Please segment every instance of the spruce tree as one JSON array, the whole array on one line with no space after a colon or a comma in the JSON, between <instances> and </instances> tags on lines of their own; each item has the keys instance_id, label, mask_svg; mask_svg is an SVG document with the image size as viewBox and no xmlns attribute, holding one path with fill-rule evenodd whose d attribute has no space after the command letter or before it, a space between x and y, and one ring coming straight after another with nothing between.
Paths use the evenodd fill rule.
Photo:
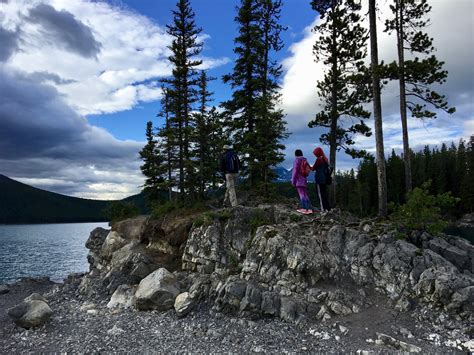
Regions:
<instances>
[{"instance_id":1,"label":"spruce tree","mask_svg":"<svg viewBox=\"0 0 474 355\"><path fill-rule=\"evenodd\" d=\"M311 5L320 15L323 22L312 30L320 36L312 48L317 62L322 62L326 67L324 78L317 83L318 94L322 101L322 109L310 123L308 127L323 127L328 129L327 133L322 134L320 141L325 144L329 144L330 150L329 156L331 165L336 172L336 152L341 149L354 158L364 156L367 152L354 149L353 135L360 134L371 137L371 129L365 124L364 119L370 118L370 112L364 109L363 104L369 101L370 96L360 81L364 76L359 74L362 70L367 52L366 48L367 40L367 30L361 26L360 3L350 0L343 2L339 0L312 0ZM335 196L336 184L332 184L333 196Z\"/></svg>"},{"instance_id":2,"label":"spruce tree","mask_svg":"<svg viewBox=\"0 0 474 355\"><path fill-rule=\"evenodd\" d=\"M279 98L279 91L278 79L281 74L281 68L271 57L272 52L278 52L283 46L279 35L283 29L278 22L280 17L281 1L277 0L242 0L236 19L240 31L234 41L236 45L234 52L237 56L232 73L223 77L224 82L229 83L233 90L232 99L223 104L237 152L242 155L244 164L248 168L247 172L252 188L264 183L265 191L273 176L271 168L284 159L281 151L284 147L281 142L287 135L282 111L276 108Z\"/></svg>"},{"instance_id":3,"label":"spruce tree","mask_svg":"<svg viewBox=\"0 0 474 355\"><path fill-rule=\"evenodd\" d=\"M182 202L186 193L191 193L194 187L193 183L194 165L191 154L190 140L194 125L192 114L192 105L197 101L196 92L196 86L199 81L197 67L203 63L196 58L202 52L202 43L198 42L198 36L202 30L197 27L194 20L195 14L191 8L189 0L178 0L177 9L173 11L173 23L167 26L167 32L173 39L169 48L173 54L168 58L173 66L171 78L162 80L168 85L170 121L170 127L175 137L175 148L178 152L177 161L178 187Z\"/></svg>"},{"instance_id":4,"label":"spruce tree","mask_svg":"<svg viewBox=\"0 0 474 355\"><path fill-rule=\"evenodd\" d=\"M146 178L144 185L143 184L144 190L147 194L150 201L153 201L158 199L160 187L164 180L164 176L165 171L163 162L164 160L158 149L157 144L153 130L153 123L148 120L146 128L146 135L147 143L139 153L139 154L144 163L139 167Z\"/></svg>"},{"instance_id":5,"label":"spruce tree","mask_svg":"<svg viewBox=\"0 0 474 355\"><path fill-rule=\"evenodd\" d=\"M163 188L168 191L168 197L169 201L173 201L173 189L176 185L174 170L176 167L176 152L175 148L177 145L174 133L175 131L170 118L170 96L168 88L162 85L163 96L161 100L161 110L156 116L164 118L164 124L159 128L157 133L158 141L157 145L159 154L163 155L164 164L166 168L165 180L162 184Z\"/></svg>"},{"instance_id":6,"label":"spruce tree","mask_svg":"<svg viewBox=\"0 0 474 355\"><path fill-rule=\"evenodd\" d=\"M217 169L215 162L217 158L213 155L212 149L216 142L212 139L214 136L212 131L216 128L214 123L211 119L211 113L208 108L208 104L211 100L212 94L208 89L208 82L215 79L213 78L209 78L204 70L202 70L199 78L198 91L199 110L194 115L195 128L193 138L193 155L196 159L197 171L197 182L199 198L203 198L207 185L212 182L215 170Z\"/></svg>"},{"instance_id":7,"label":"spruce tree","mask_svg":"<svg viewBox=\"0 0 474 355\"><path fill-rule=\"evenodd\" d=\"M444 63L440 61L433 55L421 60L417 57L409 60L405 60L405 54L414 55L429 55L434 52L433 41L423 30L430 24L427 16L432 9L427 0L393 0L391 7L394 17L386 21L386 31L396 33L398 54L398 62L391 63L389 67L390 77L399 81L400 101L400 113L402 125L404 159L405 169L405 186L408 193L412 187L412 172L410 158L407 113L408 109L414 118L436 118L436 113L427 109L427 104L431 105L436 109L440 109L450 113L454 112L455 108L449 108L445 96L438 93L431 88L431 84L441 84L445 82L448 72L442 69Z\"/></svg>"}]
</instances>

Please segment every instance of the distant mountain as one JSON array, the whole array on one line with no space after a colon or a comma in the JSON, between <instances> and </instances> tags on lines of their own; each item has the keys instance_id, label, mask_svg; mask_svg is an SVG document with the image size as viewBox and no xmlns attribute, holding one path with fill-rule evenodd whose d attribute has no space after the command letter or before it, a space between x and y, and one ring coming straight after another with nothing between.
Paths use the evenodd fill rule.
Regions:
<instances>
[{"instance_id":1,"label":"distant mountain","mask_svg":"<svg viewBox=\"0 0 474 355\"><path fill-rule=\"evenodd\" d=\"M284 182L291 181L292 173L292 169L289 170L285 168L280 166L273 169L273 170L277 175L276 181L279 182Z\"/></svg>"},{"instance_id":2,"label":"distant mountain","mask_svg":"<svg viewBox=\"0 0 474 355\"><path fill-rule=\"evenodd\" d=\"M57 223L80 222L93 222L106 221L107 219L104 213L104 209L115 201L106 201L85 199L67 196L39 189L19 182L0 174L0 224L25 223ZM146 204L146 197L141 194L131 196L124 200L135 204L143 211Z\"/></svg>"}]
</instances>

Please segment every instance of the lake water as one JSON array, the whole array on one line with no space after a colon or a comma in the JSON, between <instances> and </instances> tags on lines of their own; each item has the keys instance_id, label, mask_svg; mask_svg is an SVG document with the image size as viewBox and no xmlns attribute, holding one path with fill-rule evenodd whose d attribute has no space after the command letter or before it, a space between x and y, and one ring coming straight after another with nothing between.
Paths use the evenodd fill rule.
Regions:
<instances>
[{"instance_id":1,"label":"lake water","mask_svg":"<svg viewBox=\"0 0 474 355\"><path fill-rule=\"evenodd\" d=\"M45 224L23 225L0 225L0 284L8 283L16 281L23 277L35 277L48 276L54 281L61 281L69 274L75 272L83 272L88 270L87 255L88 251L85 247L85 243L91 231L97 227L109 228L107 223L70 223L66 224Z\"/></svg>"}]
</instances>

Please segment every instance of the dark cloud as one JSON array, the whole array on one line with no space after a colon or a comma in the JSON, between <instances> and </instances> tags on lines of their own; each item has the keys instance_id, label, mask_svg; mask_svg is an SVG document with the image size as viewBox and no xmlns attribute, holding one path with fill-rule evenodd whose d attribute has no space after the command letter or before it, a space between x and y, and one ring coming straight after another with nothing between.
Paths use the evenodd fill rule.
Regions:
<instances>
[{"instance_id":1,"label":"dark cloud","mask_svg":"<svg viewBox=\"0 0 474 355\"><path fill-rule=\"evenodd\" d=\"M4 62L8 60L14 52L18 50L19 35L19 31L9 31L0 26L0 62Z\"/></svg>"},{"instance_id":2,"label":"dark cloud","mask_svg":"<svg viewBox=\"0 0 474 355\"><path fill-rule=\"evenodd\" d=\"M61 79L44 73L29 74L17 71L0 64L0 173L12 177L26 179L33 179L32 185L65 194L82 196L87 193L92 197L101 195L102 189L94 190L87 186L104 185L110 186L110 197L121 196L129 191L136 192L141 182L139 167L138 152L143 143L117 140L105 130L90 125L85 118L77 114L63 99L59 92L51 85L38 80L38 76L54 81ZM127 191L113 192L116 187L126 185Z\"/></svg>"},{"instance_id":3,"label":"dark cloud","mask_svg":"<svg viewBox=\"0 0 474 355\"><path fill-rule=\"evenodd\" d=\"M35 81L40 82L45 82L50 81L58 85L62 85L69 84L77 82L76 80L70 79L64 79L59 76L59 75L45 71L41 71L39 72L35 72L30 75L30 78Z\"/></svg>"},{"instance_id":4,"label":"dark cloud","mask_svg":"<svg viewBox=\"0 0 474 355\"><path fill-rule=\"evenodd\" d=\"M100 52L101 44L95 39L91 29L80 21L76 19L74 15L66 11L58 11L52 6L45 4L40 4L30 10L29 15L25 18L28 22L40 25L45 34L44 38L48 38L52 43L58 47L66 49L88 58L95 57Z\"/></svg>"}]
</instances>

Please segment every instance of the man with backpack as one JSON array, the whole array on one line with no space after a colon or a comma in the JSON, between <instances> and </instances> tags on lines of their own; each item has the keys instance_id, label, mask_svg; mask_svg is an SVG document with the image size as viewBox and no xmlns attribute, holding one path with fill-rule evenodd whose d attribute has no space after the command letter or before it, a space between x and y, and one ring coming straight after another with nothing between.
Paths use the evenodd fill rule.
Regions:
<instances>
[{"instance_id":1,"label":"man with backpack","mask_svg":"<svg viewBox=\"0 0 474 355\"><path fill-rule=\"evenodd\" d=\"M240 163L239 159L237 155L233 150L231 146L227 145L223 147L225 151L222 156L220 162L220 170L225 177L226 181L226 191L224 199L224 204L229 200L232 207L238 206L238 202L236 194L235 185L238 178L238 174L240 170Z\"/></svg>"},{"instance_id":2,"label":"man with backpack","mask_svg":"<svg viewBox=\"0 0 474 355\"><path fill-rule=\"evenodd\" d=\"M321 208L321 212L328 211L331 209L328 198L327 186L332 183L332 169L329 164L329 162L323 151L319 146L312 152L316 156L316 160L314 164L311 168L311 170L315 171L315 178L316 192L319 199Z\"/></svg>"}]
</instances>

